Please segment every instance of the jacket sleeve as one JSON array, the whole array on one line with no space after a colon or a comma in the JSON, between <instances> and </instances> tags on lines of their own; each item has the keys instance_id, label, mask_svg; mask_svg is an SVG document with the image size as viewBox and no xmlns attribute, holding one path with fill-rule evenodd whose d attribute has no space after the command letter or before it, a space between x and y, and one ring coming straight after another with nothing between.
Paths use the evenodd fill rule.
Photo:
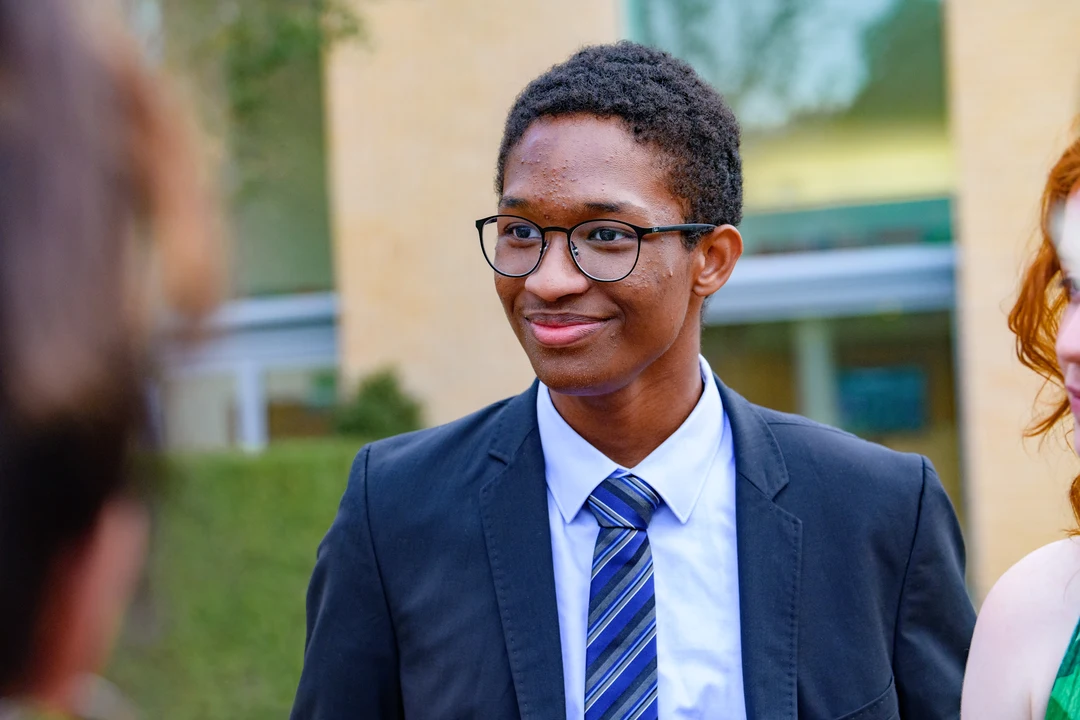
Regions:
<instances>
[{"instance_id":1,"label":"jacket sleeve","mask_svg":"<svg viewBox=\"0 0 1080 720\"><path fill-rule=\"evenodd\" d=\"M963 675L975 621L975 613L965 586L965 554L962 536L953 507L932 465L924 457L922 490L914 535L901 596L895 637L894 672L902 718L916 720L953 719L958 718Z\"/></svg>"},{"instance_id":2,"label":"jacket sleeve","mask_svg":"<svg viewBox=\"0 0 1080 720\"><path fill-rule=\"evenodd\" d=\"M334 521L320 546L307 597L307 636L303 669L291 716L292 720L342 720L362 717L377 720L401 718L401 707L397 648L388 605L374 548L369 520L367 464L371 447L361 450L353 464L347 488Z\"/></svg>"}]
</instances>

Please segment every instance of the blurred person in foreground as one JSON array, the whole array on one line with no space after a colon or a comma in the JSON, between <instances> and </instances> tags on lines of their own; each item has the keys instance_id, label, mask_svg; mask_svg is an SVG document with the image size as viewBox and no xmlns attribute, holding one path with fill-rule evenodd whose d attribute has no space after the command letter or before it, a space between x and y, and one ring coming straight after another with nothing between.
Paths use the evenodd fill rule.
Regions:
<instances>
[{"instance_id":1,"label":"blurred person in foreground","mask_svg":"<svg viewBox=\"0 0 1080 720\"><path fill-rule=\"evenodd\" d=\"M963 716L966 720L1078 720L1080 715L1080 531L1074 529L1068 537L1034 551L1005 573L988 593L979 614L964 685ZM1080 418L1080 286L1080 140L1073 141L1050 172L1042 197L1041 241L1036 254L1024 273L1019 295L1009 317L1009 327L1015 334L1019 361L1065 393L1031 429L1032 435L1046 435L1071 415L1074 425ZM1080 475L1072 483L1069 498L1076 521L1080 528Z\"/></svg>"},{"instance_id":2,"label":"blurred person in foreground","mask_svg":"<svg viewBox=\"0 0 1080 720\"><path fill-rule=\"evenodd\" d=\"M209 196L201 182L188 133L121 31L73 14L77 5L66 0L0 0L0 717L14 717L31 708L94 717L119 711L103 707L92 675L104 662L141 566L148 522L138 485L132 454L146 421L144 404L152 324L163 299L184 318L195 319L207 311L218 290Z\"/></svg>"},{"instance_id":3,"label":"blurred person in foreground","mask_svg":"<svg viewBox=\"0 0 1080 720\"><path fill-rule=\"evenodd\" d=\"M925 720L956 717L974 613L965 591L962 541L952 506L928 459L889 451L840 431L750 404L718 379L699 352L704 300L725 284L742 252L739 126L723 98L681 60L635 43L588 47L527 85L510 110L497 163L498 214L476 221L479 238L505 312L539 380L525 393L445 426L374 443L359 451L338 515L320 550L308 597L308 643L293 716L296 720L493 718L551 719L657 718Z\"/></svg>"}]
</instances>

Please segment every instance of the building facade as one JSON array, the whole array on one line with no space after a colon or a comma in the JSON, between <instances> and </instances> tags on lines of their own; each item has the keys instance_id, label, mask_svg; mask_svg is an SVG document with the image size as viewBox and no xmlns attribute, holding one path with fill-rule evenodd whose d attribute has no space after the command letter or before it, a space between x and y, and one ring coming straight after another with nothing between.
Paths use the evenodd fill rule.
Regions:
<instances>
[{"instance_id":1,"label":"building facade","mask_svg":"<svg viewBox=\"0 0 1080 720\"><path fill-rule=\"evenodd\" d=\"M1007 566L1071 525L1064 488L1078 464L1063 444L1022 442L1039 383L1018 365L1004 321L1026 249L1030 248L1044 174L1069 137L1079 103L1080 55L1069 42L1080 28L1080 8L1049 0L888 0L798 3L792 12L740 0L526 0L494 7L482 0L356 2L368 40L343 45L281 83L281 123L266 142L282 153L286 169L248 197L240 213L237 298L218 318L216 340L193 354L173 358L165 387L168 436L177 447L236 445L257 449L273 438L320 432L334 395L376 369L395 366L409 391L423 400L429 424L447 421L528 387L532 372L502 314L471 223L494 209L493 171L505 113L525 82L585 44L628 38L662 47L687 60L728 96L743 124L747 252L728 285L709 304L702 350L727 383L754 401L835 424L889 446L930 455L956 504L968 538L972 589L979 598Z\"/></svg>"}]
</instances>

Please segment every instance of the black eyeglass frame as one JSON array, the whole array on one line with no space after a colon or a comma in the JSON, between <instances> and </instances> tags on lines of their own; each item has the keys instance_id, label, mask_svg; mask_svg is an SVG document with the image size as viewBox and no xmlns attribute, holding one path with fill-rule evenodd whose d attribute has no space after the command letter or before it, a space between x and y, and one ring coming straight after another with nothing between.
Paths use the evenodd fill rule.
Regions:
<instances>
[{"instance_id":1,"label":"black eyeglass frame","mask_svg":"<svg viewBox=\"0 0 1080 720\"><path fill-rule=\"evenodd\" d=\"M498 274L510 278L519 278L526 277L538 269L550 244L547 239L549 232L560 232L566 235L571 258L574 264L581 273L591 280L604 283L618 282L626 278L633 272L640 257L641 244L645 236L649 235L672 232L712 231L719 226L713 224L693 223L646 227L637 226L622 220L607 218L590 219L566 228L557 226L541 227L536 223L524 217L506 214L498 214L479 219L475 223L478 233L482 253L490 267ZM633 264L623 276L613 279L603 279L594 276L581 267L570 238L576 229L584 225L608 222L631 228L637 235L637 248ZM535 265L525 273L511 274L499 270L488 256L484 244L483 230L485 226L498 218L511 218L521 220L539 229L542 237L541 248Z\"/></svg>"}]
</instances>

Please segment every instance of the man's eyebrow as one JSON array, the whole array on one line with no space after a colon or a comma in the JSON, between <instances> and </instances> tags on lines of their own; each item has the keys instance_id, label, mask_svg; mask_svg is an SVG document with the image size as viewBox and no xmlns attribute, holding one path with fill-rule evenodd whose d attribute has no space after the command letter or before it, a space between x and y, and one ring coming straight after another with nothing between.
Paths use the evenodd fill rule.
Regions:
<instances>
[{"instance_id":1,"label":"man's eyebrow","mask_svg":"<svg viewBox=\"0 0 1080 720\"><path fill-rule=\"evenodd\" d=\"M591 201L583 204L585 209L592 212L622 213L626 208L627 204L609 201Z\"/></svg>"},{"instance_id":2,"label":"man's eyebrow","mask_svg":"<svg viewBox=\"0 0 1080 720\"><path fill-rule=\"evenodd\" d=\"M510 196L503 196L499 202L499 207L509 209L516 209L529 206L528 201L521 198Z\"/></svg>"},{"instance_id":3,"label":"man's eyebrow","mask_svg":"<svg viewBox=\"0 0 1080 720\"><path fill-rule=\"evenodd\" d=\"M650 214L644 208L633 203L624 201L603 201L599 200L586 202L582 205L585 209L591 212L619 214L628 213L636 214L643 217Z\"/></svg>"},{"instance_id":4,"label":"man's eyebrow","mask_svg":"<svg viewBox=\"0 0 1080 720\"><path fill-rule=\"evenodd\" d=\"M644 209L633 203L627 202L603 200L592 200L581 203L581 208L590 213L604 213L619 214L627 212L633 212L643 216L648 214ZM530 207L531 203L523 198L511 196L503 196L499 202L499 207L503 209L521 209Z\"/></svg>"}]
</instances>

